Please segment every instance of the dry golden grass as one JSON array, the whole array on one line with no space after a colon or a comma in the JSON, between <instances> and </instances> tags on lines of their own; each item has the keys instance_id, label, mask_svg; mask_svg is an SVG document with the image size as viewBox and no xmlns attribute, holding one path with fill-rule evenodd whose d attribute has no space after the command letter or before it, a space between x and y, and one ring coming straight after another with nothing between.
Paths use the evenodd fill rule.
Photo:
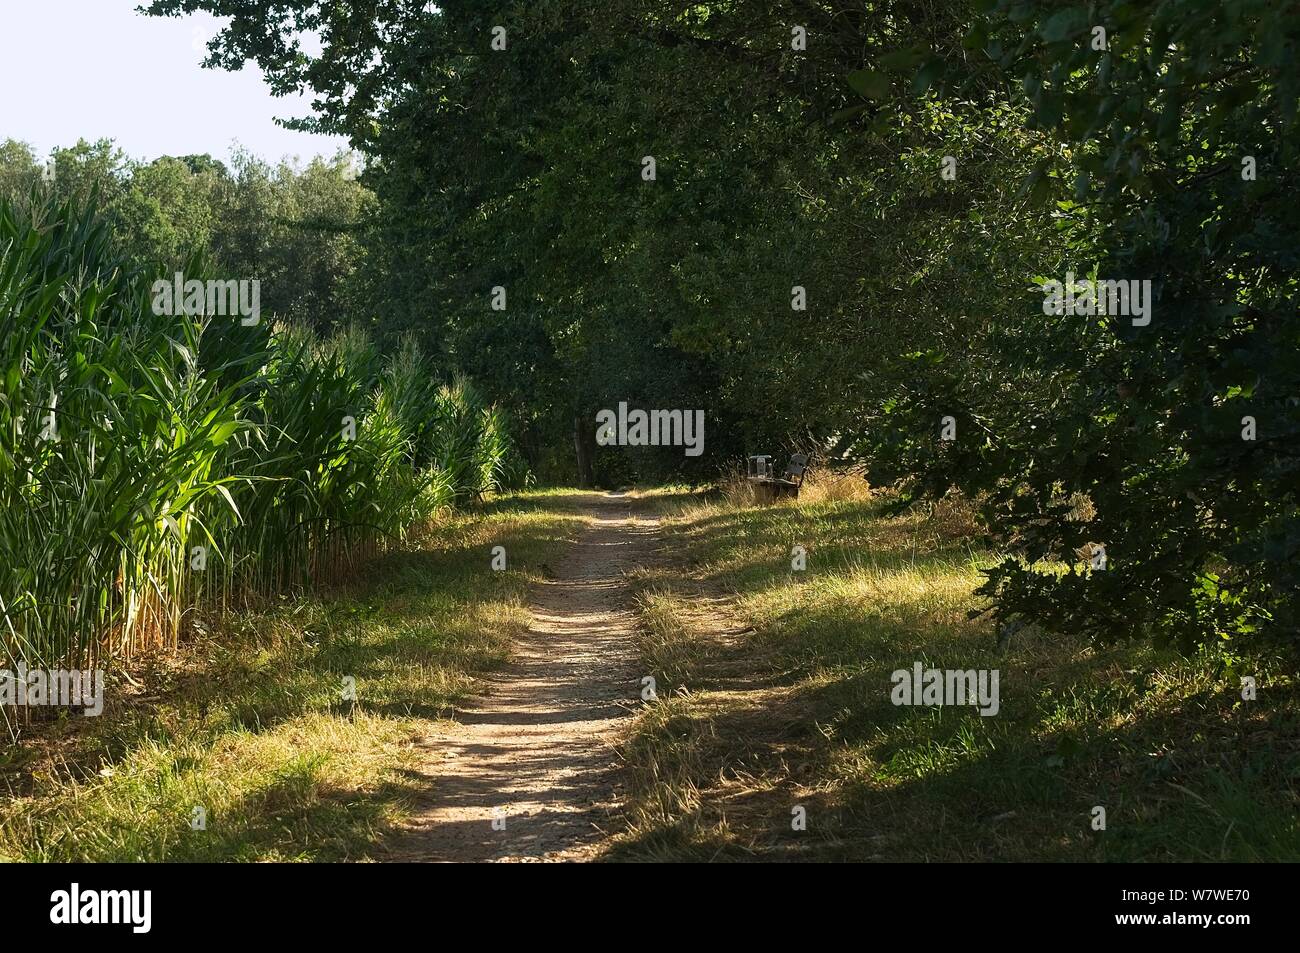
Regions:
<instances>
[{"instance_id":1,"label":"dry golden grass","mask_svg":"<svg viewBox=\"0 0 1300 953\"><path fill-rule=\"evenodd\" d=\"M873 491L860 470L830 471L812 467L807 473L797 499L783 499L775 505L807 505L826 502L865 501L873 498ZM716 483L716 491L724 507L733 509L761 505L766 502L741 470L735 468Z\"/></svg>"},{"instance_id":2,"label":"dry golden grass","mask_svg":"<svg viewBox=\"0 0 1300 953\"><path fill-rule=\"evenodd\" d=\"M873 499L876 494L861 470L831 471L813 468L809 471L799 493L799 503L805 505L830 502L864 502Z\"/></svg>"}]
</instances>

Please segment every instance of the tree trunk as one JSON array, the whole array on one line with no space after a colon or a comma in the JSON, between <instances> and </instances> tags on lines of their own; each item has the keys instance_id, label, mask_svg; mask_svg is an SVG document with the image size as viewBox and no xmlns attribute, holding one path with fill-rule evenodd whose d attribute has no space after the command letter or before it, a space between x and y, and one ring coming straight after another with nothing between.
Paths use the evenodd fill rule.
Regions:
<instances>
[{"instance_id":1,"label":"tree trunk","mask_svg":"<svg viewBox=\"0 0 1300 953\"><path fill-rule=\"evenodd\" d=\"M584 489L591 488L594 482L593 467L593 461L595 445L595 436L593 427L583 427L583 419L579 416L574 417L574 433L578 482L579 487Z\"/></svg>"}]
</instances>

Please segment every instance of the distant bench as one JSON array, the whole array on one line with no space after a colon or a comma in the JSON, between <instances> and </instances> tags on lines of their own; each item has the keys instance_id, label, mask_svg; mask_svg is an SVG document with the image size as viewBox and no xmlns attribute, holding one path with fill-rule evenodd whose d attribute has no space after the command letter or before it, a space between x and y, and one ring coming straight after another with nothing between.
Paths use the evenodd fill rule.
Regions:
<instances>
[{"instance_id":1,"label":"distant bench","mask_svg":"<svg viewBox=\"0 0 1300 953\"><path fill-rule=\"evenodd\" d=\"M796 453L791 456L784 472L778 477L770 468L770 455L760 455L749 457L747 479L761 495L768 496L773 500L785 497L797 497L808 468L808 454Z\"/></svg>"}]
</instances>

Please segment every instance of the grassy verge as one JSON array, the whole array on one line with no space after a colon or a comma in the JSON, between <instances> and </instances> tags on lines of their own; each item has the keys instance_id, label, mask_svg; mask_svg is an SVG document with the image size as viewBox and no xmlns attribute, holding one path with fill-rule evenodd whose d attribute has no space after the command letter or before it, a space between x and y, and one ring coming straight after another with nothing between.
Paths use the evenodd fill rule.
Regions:
<instances>
[{"instance_id":1,"label":"grassy verge","mask_svg":"<svg viewBox=\"0 0 1300 953\"><path fill-rule=\"evenodd\" d=\"M776 858L957 861L990 860L1294 860L1300 856L1300 700L1293 663L1268 653L1247 657L1229 671L1212 658L1188 659L1139 646L1100 650L1066 634L1019 634L1000 651L990 621L967 619L980 569L991 557L972 545L972 528L958 509L888 519L877 501L830 499L758 508L732 498L682 498L669 507L664 539L672 560L642 575L642 655L660 681L660 700L642 711L624 745L632 776L631 827L611 856L632 859ZM927 667L1000 670L1000 712L983 718L972 708L894 706L890 674L920 661ZM1242 701L1240 675L1258 679L1258 701ZM792 546L807 548L807 570L792 570ZM1093 830L1093 810L1106 810L1106 830ZM807 830L791 829L798 807L806 812Z\"/></svg>"},{"instance_id":2,"label":"grassy verge","mask_svg":"<svg viewBox=\"0 0 1300 953\"><path fill-rule=\"evenodd\" d=\"M385 834L403 815L411 787L403 771L415 756L411 744L474 689L477 675L505 661L511 638L527 623L526 591L582 521L562 492L515 495L439 524L419 549L387 555L342 591L283 599L274 609L225 620L178 656L154 658L149 668L109 684L109 706L100 718L73 717L45 726L5 748L0 769L0 859L31 861L357 860L382 855ZM489 550L497 544L507 548L508 570L491 572ZM354 679L356 702L343 702L344 678ZM206 812L206 830L191 827L196 806Z\"/></svg>"}]
</instances>

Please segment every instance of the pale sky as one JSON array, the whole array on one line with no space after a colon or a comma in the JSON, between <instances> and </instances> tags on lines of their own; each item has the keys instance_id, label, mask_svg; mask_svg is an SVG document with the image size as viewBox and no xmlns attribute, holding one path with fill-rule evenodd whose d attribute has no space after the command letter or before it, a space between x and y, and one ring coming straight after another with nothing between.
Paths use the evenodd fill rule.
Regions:
<instances>
[{"instance_id":1,"label":"pale sky","mask_svg":"<svg viewBox=\"0 0 1300 953\"><path fill-rule=\"evenodd\" d=\"M151 160L159 156L207 153L228 162L234 140L263 159L328 157L347 144L343 138L316 136L281 128L272 120L304 117L310 113L310 98L273 98L255 65L238 73L200 68L206 40L216 32L220 21L203 13L175 19L147 17L133 12L143 0L0 0L0 142L10 137L31 144L42 158L54 147L72 146L80 139L110 138L133 159Z\"/></svg>"}]
</instances>

